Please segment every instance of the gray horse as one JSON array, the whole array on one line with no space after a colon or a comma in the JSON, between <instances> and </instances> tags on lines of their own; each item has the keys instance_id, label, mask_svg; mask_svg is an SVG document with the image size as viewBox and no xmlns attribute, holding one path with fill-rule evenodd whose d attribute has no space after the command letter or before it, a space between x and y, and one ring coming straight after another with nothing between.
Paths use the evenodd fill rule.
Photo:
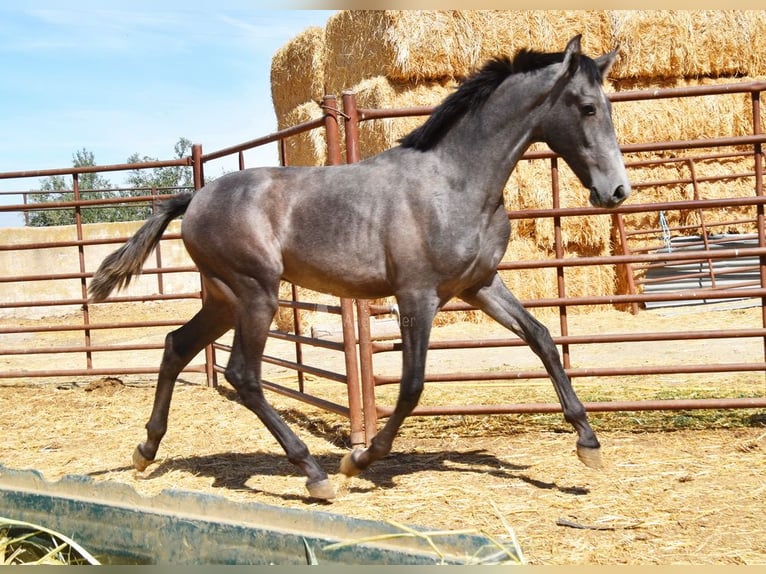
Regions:
<instances>
[{"instance_id":1,"label":"gray horse","mask_svg":"<svg viewBox=\"0 0 766 574\"><path fill-rule=\"evenodd\" d=\"M561 155L590 193L590 201L595 207L617 207L628 197L630 187L611 120L611 107L601 85L616 56L615 52L593 59L581 54L580 36L575 36L560 54L521 50L514 58L493 58L443 101L423 124L401 140L397 146L358 163L343 166L255 168L225 175L194 193L173 197L127 243L104 260L90 284L91 299L99 302L138 273L170 221L183 214L182 237L202 276L206 294L200 311L187 323L167 336L146 438L134 452L133 463L141 471L153 461L165 433L174 383L179 373L197 353L233 327L234 339L225 377L285 449L288 459L306 474L309 495L326 500L336 496L328 476L265 398L261 386L261 361L270 326L277 307L281 279L318 291L349 298L377 298L394 295L400 309L403 369L398 398L392 415L366 448L347 453L340 470L351 477L388 454L401 424L417 405L423 388L426 355L434 314L455 296L479 308L523 339L538 354L551 378L567 421L577 430L577 454L586 465L600 467L600 445L565 372L548 330L527 312L495 272L509 241L510 227L502 192L514 166L532 142L542 142Z\"/></svg>"}]
</instances>

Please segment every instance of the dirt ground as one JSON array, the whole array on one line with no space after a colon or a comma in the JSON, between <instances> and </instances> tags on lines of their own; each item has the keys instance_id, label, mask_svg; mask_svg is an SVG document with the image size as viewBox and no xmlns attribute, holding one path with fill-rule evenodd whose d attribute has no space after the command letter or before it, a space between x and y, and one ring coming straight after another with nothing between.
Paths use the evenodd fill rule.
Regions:
<instances>
[{"instance_id":1,"label":"dirt ground","mask_svg":"<svg viewBox=\"0 0 766 574\"><path fill-rule=\"evenodd\" d=\"M603 445L605 469L592 470L581 465L574 454L575 436L559 415L440 416L409 419L390 456L351 480L337 474L340 459L348 450L348 420L270 393L274 404L330 474L340 496L330 504L308 500L303 478L288 462L277 444L255 417L243 407L225 382L215 389L183 381L176 386L168 432L155 463L142 474L131 469L130 458L152 406L153 382L144 376L115 379L62 381L42 384L0 383L0 407L3 421L0 436L0 463L11 468L35 468L52 481L66 474L86 474L97 480L126 482L147 497L169 487L211 493L236 500L334 512L351 516L451 530L470 528L503 538L513 531L529 564L766 564L766 413L763 409L717 412L591 414L591 419ZM427 387L423 404L472 401L556 400L549 381L532 381L523 385L489 384L478 394L468 386ZM658 386L700 394L705 382L686 382L670 377L666 380L632 381L630 389L597 381L576 383L581 399L664 393ZM709 345L674 349L661 346L608 351L629 360L649 362L652 348L657 355L720 354L721 361L746 360L747 349ZM679 311L655 314L681 328L706 328L723 318L744 326L758 310L742 309L719 314ZM763 373L708 378L718 394L759 393L766 391ZM432 359L432 368L475 367L478 351L465 356L453 353ZM438 328L435 337L489 333L490 326L462 325ZM498 350L481 357L516 365L528 360L522 351ZM312 390L329 395L337 392L337 385L311 380ZM625 314L620 314L622 332L635 328ZM381 358L380 368L397 368L395 356L387 366ZM615 321L612 315L586 321ZM579 355L576 360L589 363L594 357Z\"/></svg>"}]
</instances>

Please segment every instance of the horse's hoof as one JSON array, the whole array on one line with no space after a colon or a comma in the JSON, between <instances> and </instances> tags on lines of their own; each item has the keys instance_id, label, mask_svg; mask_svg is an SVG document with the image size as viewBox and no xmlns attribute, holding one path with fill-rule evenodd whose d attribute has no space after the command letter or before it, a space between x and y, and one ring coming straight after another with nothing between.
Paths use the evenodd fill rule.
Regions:
<instances>
[{"instance_id":1,"label":"horse's hoof","mask_svg":"<svg viewBox=\"0 0 766 574\"><path fill-rule=\"evenodd\" d=\"M132 460L134 467L138 471L143 471L154 461L148 459L142 454L140 450L140 446L137 446L133 453Z\"/></svg>"},{"instance_id":2,"label":"horse's hoof","mask_svg":"<svg viewBox=\"0 0 766 574\"><path fill-rule=\"evenodd\" d=\"M306 486L312 498L324 500L331 500L336 497L336 493L329 479L325 479L310 483L307 482Z\"/></svg>"},{"instance_id":3,"label":"horse's hoof","mask_svg":"<svg viewBox=\"0 0 766 574\"><path fill-rule=\"evenodd\" d=\"M599 469L603 468L603 464L601 456L601 452L600 448L592 448L583 446L578 444L577 447L577 455L581 462L590 468Z\"/></svg>"},{"instance_id":4,"label":"horse's hoof","mask_svg":"<svg viewBox=\"0 0 766 574\"><path fill-rule=\"evenodd\" d=\"M358 451L356 450L349 452L342 458L340 465L340 472L348 477L352 477L358 475L362 469L357 466L354 455Z\"/></svg>"}]
</instances>

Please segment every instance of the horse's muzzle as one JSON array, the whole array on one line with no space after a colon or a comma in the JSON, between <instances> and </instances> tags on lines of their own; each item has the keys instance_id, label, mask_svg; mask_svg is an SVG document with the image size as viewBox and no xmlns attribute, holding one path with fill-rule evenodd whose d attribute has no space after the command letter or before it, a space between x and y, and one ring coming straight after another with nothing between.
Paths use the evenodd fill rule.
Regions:
<instances>
[{"instance_id":1,"label":"horse's muzzle","mask_svg":"<svg viewBox=\"0 0 766 574\"><path fill-rule=\"evenodd\" d=\"M604 196L594 187L591 188L590 198L590 202L594 207L610 208L614 208L619 206L626 200L630 193L630 187L622 184L616 187L610 195Z\"/></svg>"}]
</instances>

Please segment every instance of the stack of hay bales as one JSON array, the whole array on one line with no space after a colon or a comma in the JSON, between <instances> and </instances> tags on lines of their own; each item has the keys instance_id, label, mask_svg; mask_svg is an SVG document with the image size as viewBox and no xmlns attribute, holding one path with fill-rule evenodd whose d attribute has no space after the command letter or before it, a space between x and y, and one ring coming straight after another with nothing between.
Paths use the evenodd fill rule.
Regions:
<instances>
[{"instance_id":1,"label":"stack of hay bales","mask_svg":"<svg viewBox=\"0 0 766 574\"><path fill-rule=\"evenodd\" d=\"M345 89L355 91L359 108L394 108L437 105L467 76L491 56L514 53L521 48L560 51L574 34L582 32L584 52L596 56L619 46L620 59L611 72L607 90L621 90L735 81L763 75L766 56L766 11L366 11L338 11L323 29L310 29L280 50L272 63L272 95L281 128L321 113L318 103L324 93L340 95ZM752 133L748 95L615 104L614 117L619 140L624 143L686 139ZM506 204L511 210L552 207L552 193L548 186L549 161L523 161L517 166L506 187ZM564 219L562 234L568 256L608 255L612 250L612 222L609 216ZM551 220L524 220L514 225L506 259L550 259L553 248L553 228ZM392 147L426 117L367 121L360 126L361 156L368 157ZM565 270L568 296L616 293L619 287L614 269L597 266ZM544 269L509 273L505 278L520 299L556 297L555 269ZM561 207L586 206L588 195L563 162L559 162ZM649 181L675 178L683 167L663 166L632 170L631 177ZM322 165L324 143L321 136L301 142L306 165ZM681 186L669 197L667 188L657 188L663 199L690 198L688 186ZM644 188L633 200L654 201L651 188ZM638 216L627 222L629 227L652 224Z\"/></svg>"},{"instance_id":2,"label":"stack of hay bales","mask_svg":"<svg viewBox=\"0 0 766 574\"><path fill-rule=\"evenodd\" d=\"M615 91L678 88L736 83L766 78L766 11L714 10L682 11L616 11L611 14L615 43L620 46L621 59L612 72L612 86ZM622 143L678 141L754 134L750 94L723 95L620 103L614 106L615 128ZM697 198L692 184L644 187L636 193L633 200L642 203L726 197L749 197L755 195L751 180L733 178L723 183L699 183ZM692 177L691 168L687 161L630 170L634 182L649 182ZM694 170L697 178L749 172L753 170L753 158L725 160L712 160L695 163ZM705 214L705 222L710 223L755 217L754 207ZM653 229L659 227L658 214L637 214L624 218L628 229ZM698 212L665 212L667 223L670 227L699 224ZM741 224L714 231L735 233L753 231L753 225ZM636 242L635 247L656 243L656 237ZM635 160L647 159L649 154L636 154ZM687 155L676 152L667 156Z\"/></svg>"}]
</instances>

